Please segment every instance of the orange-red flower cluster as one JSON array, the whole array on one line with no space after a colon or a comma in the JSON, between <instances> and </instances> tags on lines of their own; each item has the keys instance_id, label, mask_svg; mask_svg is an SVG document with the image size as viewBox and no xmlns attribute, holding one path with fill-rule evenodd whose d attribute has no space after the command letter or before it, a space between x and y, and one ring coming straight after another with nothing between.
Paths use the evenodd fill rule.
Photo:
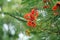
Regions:
<instances>
[{"instance_id":1,"label":"orange-red flower cluster","mask_svg":"<svg viewBox=\"0 0 60 40\"><path fill-rule=\"evenodd\" d=\"M55 11L59 8L57 7L60 7L60 2L57 2L56 5L55 4L52 8L53 11Z\"/></svg>"},{"instance_id":2,"label":"orange-red flower cluster","mask_svg":"<svg viewBox=\"0 0 60 40\"><path fill-rule=\"evenodd\" d=\"M34 9L32 9L30 13L24 15L24 17L27 21L27 25L32 27L36 27L36 22L35 22L38 16L38 11Z\"/></svg>"},{"instance_id":3,"label":"orange-red flower cluster","mask_svg":"<svg viewBox=\"0 0 60 40\"><path fill-rule=\"evenodd\" d=\"M60 7L60 1L55 4Z\"/></svg>"},{"instance_id":4,"label":"orange-red flower cluster","mask_svg":"<svg viewBox=\"0 0 60 40\"><path fill-rule=\"evenodd\" d=\"M52 7L52 10L55 11L57 10L58 6L56 6L56 5Z\"/></svg>"},{"instance_id":5,"label":"orange-red flower cluster","mask_svg":"<svg viewBox=\"0 0 60 40\"><path fill-rule=\"evenodd\" d=\"M60 7L60 1L56 3L57 4L53 6L52 9L54 12L54 16L60 15L59 14L56 10L58 10Z\"/></svg>"}]
</instances>

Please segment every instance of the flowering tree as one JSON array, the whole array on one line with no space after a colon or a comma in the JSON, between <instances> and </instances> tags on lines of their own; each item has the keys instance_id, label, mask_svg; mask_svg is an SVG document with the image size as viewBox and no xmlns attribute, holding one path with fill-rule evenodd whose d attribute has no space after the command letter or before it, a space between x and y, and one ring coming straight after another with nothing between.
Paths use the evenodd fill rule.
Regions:
<instances>
[{"instance_id":1,"label":"flowering tree","mask_svg":"<svg viewBox=\"0 0 60 40\"><path fill-rule=\"evenodd\" d=\"M28 36L29 36L29 37L27 37L31 39L29 40L60 40L60 0L0 0L0 39L3 40L24 40L25 37ZM23 35L27 35L23 38L23 37L22 35L22 39L17 39L21 36L17 36L20 34ZM33 37L30 38L30 37L31 35ZM24 34L21 34L22 33Z\"/></svg>"}]
</instances>

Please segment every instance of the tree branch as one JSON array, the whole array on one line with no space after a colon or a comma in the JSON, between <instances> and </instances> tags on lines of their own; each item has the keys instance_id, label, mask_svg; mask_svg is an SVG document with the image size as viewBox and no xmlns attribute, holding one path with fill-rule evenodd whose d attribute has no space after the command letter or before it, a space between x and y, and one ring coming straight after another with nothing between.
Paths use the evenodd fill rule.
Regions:
<instances>
[{"instance_id":1,"label":"tree branch","mask_svg":"<svg viewBox=\"0 0 60 40\"><path fill-rule=\"evenodd\" d=\"M27 21L23 18L18 16L15 16L11 14L4 12L5 15L8 15L20 21L26 22ZM0 14L1 14L1 13L0 12Z\"/></svg>"}]
</instances>

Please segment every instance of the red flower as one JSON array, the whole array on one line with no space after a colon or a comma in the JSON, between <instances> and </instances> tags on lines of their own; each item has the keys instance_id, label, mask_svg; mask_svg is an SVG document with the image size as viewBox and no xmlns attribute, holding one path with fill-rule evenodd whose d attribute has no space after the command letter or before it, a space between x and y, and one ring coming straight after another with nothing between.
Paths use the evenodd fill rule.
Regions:
<instances>
[{"instance_id":1,"label":"red flower","mask_svg":"<svg viewBox=\"0 0 60 40\"><path fill-rule=\"evenodd\" d=\"M32 9L31 14L32 17L33 15L36 19L38 16L38 11L34 9Z\"/></svg>"},{"instance_id":2,"label":"red flower","mask_svg":"<svg viewBox=\"0 0 60 40\"><path fill-rule=\"evenodd\" d=\"M26 14L25 13L24 17L26 20L30 20L30 13Z\"/></svg>"},{"instance_id":3,"label":"red flower","mask_svg":"<svg viewBox=\"0 0 60 40\"><path fill-rule=\"evenodd\" d=\"M34 15L32 14L30 14L30 19L31 21L36 20Z\"/></svg>"},{"instance_id":4,"label":"red flower","mask_svg":"<svg viewBox=\"0 0 60 40\"><path fill-rule=\"evenodd\" d=\"M32 22L32 27L36 27L36 23L34 22Z\"/></svg>"},{"instance_id":5,"label":"red flower","mask_svg":"<svg viewBox=\"0 0 60 40\"><path fill-rule=\"evenodd\" d=\"M32 22L30 21L28 21L27 24L28 26L32 26Z\"/></svg>"},{"instance_id":6,"label":"red flower","mask_svg":"<svg viewBox=\"0 0 60 40\"><path fill-rule=\"evenodd\" d=\"M32 14L25 14L24 17L26 20L31 20L31 21L35 20L35 16Z\"/></svg>"},{"instance_id":7,"label":"red flower","mask_svg":"<svg viewBox=\"0 0 60 40\"><path fill-rule=\"evenodd\" d=\"M54 11L57 10L58 7L57 6L53 6L52 10Z\"/></svg>"},{"instance_id":8,"label":"red flower","mask_svg":"<svg viewBox=\"0 0 60 40\"><path fill-rule=\"evenodd\" d=\"M32 9L31 12L33 15L35 13L35 9Z\"/></svg>"},{"instance_id":9,"label":"red flower","mask_svg":"<svg viewBox=\"0 0 60 40\"><path fill-rule=\"evenodd\" d=\"M50 6L46 5L42 8L50 8L48 7Z\"/></svg>"},{"instance_id":10,"label":"red flower","mask_svg":"<svg viewBox=\"0 0 60 40\"><path fill-rule=\"evenodd\" d=\"M38 17L38 15L39 15L37 10L36 9L34 16Z\"/></svg>"},{"instance_id":11,"label":"red flower","mask_svg":"<svg viewBox=\"0 0 60 40\"><path fill-rule=\"evenodd\" d=\"M28 21L27 24L27 25L32 27L36 27L36 23L32 21Z\"/></svg>"}]
</instances>

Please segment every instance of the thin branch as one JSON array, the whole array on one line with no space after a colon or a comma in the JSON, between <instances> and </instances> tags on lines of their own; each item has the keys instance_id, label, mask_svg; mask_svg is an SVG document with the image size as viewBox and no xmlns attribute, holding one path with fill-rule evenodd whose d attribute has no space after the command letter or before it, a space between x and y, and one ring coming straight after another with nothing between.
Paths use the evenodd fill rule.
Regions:
<instances>
[{"instance_id":1,"label":"thin branch","mask_svg":"<svg viewBox=\"0 0 60 40\"><path fill-rule=\"evenodd\" d=\"M20 21L25 22L27 21L23 18L22 20L22 17L11 15L13 14L6 13L4 12L5 15L8 15ZM0 14L1 14L1 13L0 12Z\"/></svg>"}]
</instances>

